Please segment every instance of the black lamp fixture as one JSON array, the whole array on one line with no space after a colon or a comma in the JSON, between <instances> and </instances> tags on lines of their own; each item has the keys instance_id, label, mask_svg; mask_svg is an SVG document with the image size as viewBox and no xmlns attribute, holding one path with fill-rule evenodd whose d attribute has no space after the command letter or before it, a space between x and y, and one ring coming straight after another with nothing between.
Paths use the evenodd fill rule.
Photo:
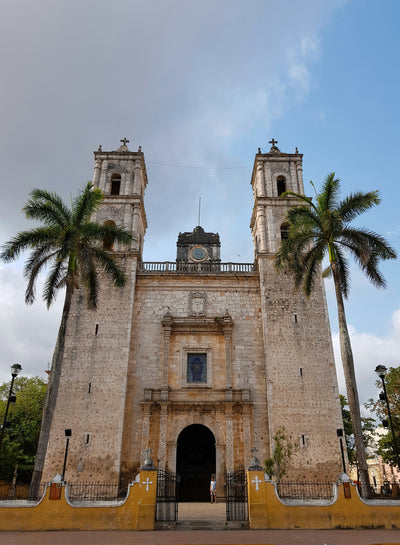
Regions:
<instances>
[{"instance_id":1,"label":"black lamp fixture","mask_svg":"<svg viewBox=\"0 0 400 545\"><path fill-rule=\"evenodd\" d=\"M390 409L389 400L387 394L386 386L385 381L385 377L388 370L386 366L382 365L378 365L375 370L382 382L383 387L383 391L379 395L379 399L386 402L388 417L392 435L393 450L395 455L396 463L400 470L400 463L399 456L398 447L393 425L392 417ZM385 418L382 422L382 426L385 428L389 428L388 422Z\"/></svg>"},{"instance_id":2,"label":"black lamp fixture","mask_svg":"<svg viewBox=\"0 0 400 545\"><path fill-rule=\"evenodd\" d=\"M11 367L11 374L12 378L10 388L8 395L6 410L4 416L3 422L0 433L0 450L3 441L4 433L6 428L10 428L11 424L7 419L9 408L10 403L16 402L16 397L13 393L13 387L15 379L22 369L22 366L19 364L13 364Z\"/></svg>"}]
</instances>

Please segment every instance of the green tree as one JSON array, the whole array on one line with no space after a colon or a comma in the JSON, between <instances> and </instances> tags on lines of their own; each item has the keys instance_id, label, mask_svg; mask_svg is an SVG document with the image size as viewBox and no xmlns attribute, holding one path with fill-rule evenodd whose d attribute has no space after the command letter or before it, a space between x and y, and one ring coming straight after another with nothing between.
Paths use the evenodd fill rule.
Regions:
<instances>
[{"instance_id":1,"label":"green tree","mask_svg":"<svg viewBox=\"0 0 400 545\"><path fill-rule=\"evenodd\" d=\"M18 479L28 483L32 475L39 436L47 384L38 377L19 377L14 383L13 392L16 396L16 402L11 405L7 419L10 423L10 427L6 430L0 454L0 480L11 480L16 465L18 464ZM3 422L10 386L10 382L0 385L0 421Z\"/></svg>"},{"instance_id":2,"label":"green tree","mask_svg":"<svg viewBox=\"0 0 400 545\"><path fill-rule=\"evenodd\" d=\"M283 197L291 196L295 198L294 206L287 213L288 235L282 242L276 256L275 266L280 270L286 267L293 273L296 287L302 287L306 295L310 295L323 260L327 254L330 264L323 272L324 277L333 276L337 305L341 355L346 384L347 396L353 429L361 483L368 485L368 472L362 433L362 425L353 356L345 313L344 300L348 297L350 280L348 255L352 256L373 284L378 287L385 287L385 281L378 268L380 260L395 259L396 254L383 237L367 229L351 227L351 223L356 217L380 203L379 193L375 191L365 193L356 192L339 201L340 182L333 172L326 177L321 192L316 194L316 203L310 198L290 191L283 193Z\"/></svg>"},{"instance_id":3,"label":"green tree","mask_svg":"<svg viewBox=\"0 0 400 545\"><path fill-rule=\"evenodd\" d=\"M356 452L353 429L350 412L346 407L348 407L348 402L346 396L340 394L340 399L346 444L349 463L352 465L357 463L356 456ZM376 429L376 423L374 418L370 417L361 417L363 434L363 440L366 451L367 457L372 457L374 453L372 452L373 440L373 435Z\"/></svg>"},{"instance_id":4,"label":"green tree","mask_svg":"<svg viewBox=\"0 0 400 545\"><path fill-rule=\"evenodd\" d=\"M295 446L291 437L287 435L285 428L279 428L274 437L274 443L275 443L272 457L265 460L264 465L265 471L271 478L275 477L277 483L286 475L289 468L289 465L295 450Z\"/></svg>"},{"instance_id":5,"label":"green tree","mask_svg":"<svg viewBox=\"0 0 400 545\"><path fill-rule=\"evenodd\" d=\"M400 446L400 367L389 367L385 379L385 383L392 420L395 436L395 440L398 451ZM383 460L393 466L397 465L397 461L392 432L389 427L387 434L383 435L378 442L378 454L382 455ZM382 399L378 398L377 400L369 399L365 406L373 411L381 421L388 420L387 402L382 395ZM377 388L383 389L382 383L379 378L376 382ZM382 390L381 394L385 393Z\"/></svg>"},{"instance_id":6,"label":"green tree","mask_svg":"<svg viewBox=\"0 0 400 545\"><path fill-rule=\"evenodd\" d=\"M33 490L37 487L41 480L43 467L60 378L65 341L66 328L74 290L82 285L86 291L88 308L96 309L99 287L97 271L102 268L111 279L115 286L122 287L125 283L125 274L113 258L103 247L103 243L113 241L124 244L130 243L133 236L124 229L111 224L100 225L91 219L103 199L103 195L100 189L94 188L92 182L88 182L75 198L70 209L56 193L35 189L30 193L30 198L23 209L27 218L41 222L42 225L20 233L2 246L1 259L6 262L11 262L17 259L23 251L30 249L31 253L25 264L24 275L27 280L25 303L30 304L34 303L36 280L45 267L49 269L43 290L43 298L49 308L60 289L65 288L65 298L57 341L54 352L41 429L32 482Z\"/></svg>"}]
</instances>

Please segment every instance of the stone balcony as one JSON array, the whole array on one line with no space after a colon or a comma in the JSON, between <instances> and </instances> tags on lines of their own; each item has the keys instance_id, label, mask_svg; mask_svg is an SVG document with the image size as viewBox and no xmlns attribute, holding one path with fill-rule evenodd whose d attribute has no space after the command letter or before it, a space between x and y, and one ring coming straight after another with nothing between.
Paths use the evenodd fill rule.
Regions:
<instances>
[{"instance_id":1,"label":"stone balcony","mask_svg":"<svg viewBox=\"0 0 400 545\"><path fill-rule=\"evenodd\" d=\"M214 263L210 262L200 263L194 263L186 262L182 263L165 261L167 262L140 262L138 265L138 274L211 274L226 275L233 274L248 275L252 276L257 274L257 267L256 263L234 263L230 262L224 263Z\"/></svg>"}]
</instances>

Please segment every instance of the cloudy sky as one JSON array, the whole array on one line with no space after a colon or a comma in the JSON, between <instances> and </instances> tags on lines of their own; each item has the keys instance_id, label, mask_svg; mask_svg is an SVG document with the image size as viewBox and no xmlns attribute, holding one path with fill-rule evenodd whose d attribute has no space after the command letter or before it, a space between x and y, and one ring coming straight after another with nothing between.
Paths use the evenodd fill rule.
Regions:
<instances>
[{"instance_id":1,"label":"cloudy sky","mask_svg":"<svg viewBox=\"0 0 400 545\"><path fill-rule=\"evenodd\" d=\"M334 170L343 183L343 191L380 189L383 204L360 219L359 223L384 234L399 253L400 232L398 171L400 111L399 106L400 4L395 0L113 0L2 0L0 27L0 114L0 162L2 173L0 242L29 226L20 210L33 186L57 191L68 201L93 175L93 152L101 143L104 150L115 150L123 137L129 138L132 151L142 145L150 178L145 199L149 227L146 235L144 260L175 260L177 233L192 230L197 223L198 198L202 199L201 225L208 231L220 232L222 261L252 261L253 251L249 226L252 204L250 176L257 147L266 152L270 138L278 139L281 151L293 152L296 146L304 155L304 178L307 192L311 195L310 179L319 186L325 175ZM374 369L377 364L400 365L400 308L399 261L382 265L389 289L375 290L356 268L352 272L352 287L346 311L352 334L361 401L376 394ZM25 374L43 376L51 357L60 315L62 296L49 312L39 300L31 307L24 306L23 260L11 265L0 265L0 381L9 380L11 363L20 362ZM327 283L334 347L338 345L333 288Z\"/></svg>"}]
</instances>

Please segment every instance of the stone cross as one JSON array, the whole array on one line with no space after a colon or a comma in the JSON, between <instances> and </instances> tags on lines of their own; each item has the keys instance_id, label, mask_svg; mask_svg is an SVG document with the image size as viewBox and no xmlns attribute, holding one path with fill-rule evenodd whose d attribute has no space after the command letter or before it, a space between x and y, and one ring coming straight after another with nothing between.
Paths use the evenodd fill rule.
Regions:
<instances>
[{"instance_id":1,"label":"stone cross","mask_svg":"<svg viewBox=\"0 0 400 545\"><path fill-rule=\"evenodd\" d=\"M142 481L141 485L142 484L145 484L146 486L146 491L149 491L149 485L154 483L148 479L150 478L148 476L146 481ZM258 488L257 489L258 491Z\"/></svg>"},{"instance_id":2,"label":"stone cross","mask_svg":"<svg viewBox=\"0 0 400 545\"><path fill-rule=\"evenodd\" d=\"M253 455L254 457L255 455L258 451L258 449L254 446L250 451Z\"/></svg>"},{"instance_id":3,"label":"stone cross","mask_svg":"<svg viewBox=\"0 0 400 545\"><path fill-rule=\"evenodd\" d=\"M275 141L274 138L270 141L268 142L273 145L271 146L274 147L276 146L274 145L278 143L278 141Z\"/></svg>"},{"instance_id":4,"label":"stone cross","mask_svg":"<svg viewBox=\"0 0 400 545\"><path fill-rule=\"evenodd\" d=\"M125 144L129 143L129 141L125 136L124 138L119 141L122 142L125 147L127 145Z\"/></svg>"},{"instance_id":5,"label":"stone cross","mask_svg":"<svg viewBox=\"0 0 400 545\"><path fill-rule=\"evenodd\" d=\"M261 481L263 480L259 480L257 475L254 480L253 480L250 482L255 483L256 487L256 491L260 490L259 489L258 485L263 482Z\"/></svg>"}]
</instances>

